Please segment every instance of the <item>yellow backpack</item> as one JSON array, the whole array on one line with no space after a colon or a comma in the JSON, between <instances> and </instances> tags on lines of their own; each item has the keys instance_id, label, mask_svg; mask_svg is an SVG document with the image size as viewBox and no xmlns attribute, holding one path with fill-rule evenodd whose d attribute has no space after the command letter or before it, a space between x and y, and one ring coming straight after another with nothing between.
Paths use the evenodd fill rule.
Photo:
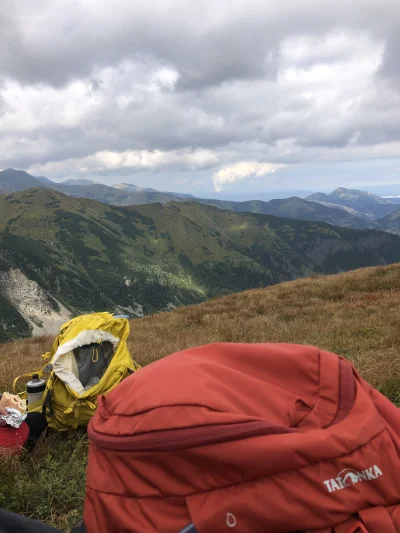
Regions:
<instances>
[{"instance_id":1,"label":"yellow backpack","mask_svg":"<svg viewBox=\"0 0 400 533\"><path fill-rule=\"evenodd\" d=\"M41 370L19 376L14 381L13 390L15 394L18 381L21 377L30 377L33 373L47 380L41 400L28 404L28 411L43 411L51 428L62 431L88 424L96 409L98 396L107 394L126 377L140 368L132 359L128 350L126 341L130 331L128 319L114 316L109 313L95 313L76 317L63 325L50 351L42 356L47 363ZM27 400L29 394L25 392L19 395Z\"/></svg>"}]
</instances>

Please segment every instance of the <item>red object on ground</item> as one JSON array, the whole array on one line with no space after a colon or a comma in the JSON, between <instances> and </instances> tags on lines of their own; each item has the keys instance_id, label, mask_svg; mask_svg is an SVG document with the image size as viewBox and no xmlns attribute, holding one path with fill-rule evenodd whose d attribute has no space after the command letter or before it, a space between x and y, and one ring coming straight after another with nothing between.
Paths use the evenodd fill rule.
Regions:
<instances>
[{"instance_id":1,"label":"red object on ground","mask_svg":"<svg viewBox=\"0 0 400 533\"><path fill-rule=\"evenodd\" d=\"M220 343L182 351L149 365L124 381L106 397L100 397L98 409L89 426L90 445L84 520L88 532L177 533L191 522L200 533L279 533L300 530L345 533L395 533L400 527L400 410L364 381L348 361L333 354L307 346L283 344L240 344Z\"/></svg>"},{"instance_id":2,"label":"red object on ground","mask_svg":"<svg viewBox=\"0 0 400 533\"><path fill-rule=\"evenodd\" d=\"M6 452L14 454L18 454L21 453L22 449L26 442L28 438L29 432L29 428L25 421L23 422L19 429L15 429L8 426L0 427L0 454Z\"/></svg>"}]
</instances>

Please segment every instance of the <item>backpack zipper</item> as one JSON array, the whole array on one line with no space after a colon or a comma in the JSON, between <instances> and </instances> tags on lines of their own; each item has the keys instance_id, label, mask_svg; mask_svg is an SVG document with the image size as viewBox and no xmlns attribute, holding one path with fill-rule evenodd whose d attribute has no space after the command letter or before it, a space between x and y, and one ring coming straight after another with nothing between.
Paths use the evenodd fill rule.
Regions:
<instances>
[{"instance_id":1,"label":"backpack zipper","mask_svg":"<svg viewBox=\"0 0 400 533\"><path fill-rule=\"evenodd\" d=\"M144 452L167 451L174 451L246 438L278 434L287 434L299 432L296 429L270 424L262 420L255 420L246 422L195 427L155 431L150 433L121 436L106 435L98 432L89 424L88 432L91 442L100 448L118 451Z\"/></svg>"}]
</instances>

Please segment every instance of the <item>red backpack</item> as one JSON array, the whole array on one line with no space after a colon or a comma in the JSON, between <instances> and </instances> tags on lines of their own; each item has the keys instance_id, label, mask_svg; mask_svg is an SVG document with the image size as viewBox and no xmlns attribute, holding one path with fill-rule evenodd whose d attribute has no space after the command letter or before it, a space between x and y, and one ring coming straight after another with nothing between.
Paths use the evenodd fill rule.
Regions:
<instances>
[{"instance_id":1,"label":"red backpack","mask_svg":"<svg viewBox=\"0 0 400 533\"><path fill-rule=\"evenodd\" d=\"M204 533L277 533L299 531L313 531L343 533L395 533L400 531L400 410L364 381L348 361L333 354L306 346L282 344L237 344L223 343L204 346L176 353L144 368L127 379L105 397L99 398L99 407L89 426L90 445L84 518L88 533L177 533L181 531Z\"/></svg>"}]
</instances>

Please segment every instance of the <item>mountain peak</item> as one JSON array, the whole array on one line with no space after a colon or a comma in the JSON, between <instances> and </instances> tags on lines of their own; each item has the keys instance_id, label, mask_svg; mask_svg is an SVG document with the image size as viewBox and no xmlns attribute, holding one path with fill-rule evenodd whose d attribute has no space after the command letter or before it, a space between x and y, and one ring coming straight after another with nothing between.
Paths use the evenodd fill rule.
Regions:
<instances>
[{"instance_id":1,"label":"mountain peak","mask_svg":"<svg viewBox=\"0 0 400 533\"><path fill-rule=\"evenodd\" d=\"M392 208L393 203L388 200L375 195L369 192L357 189L350 189L343 187L339 187L329 194L319 193L313 194L305 199L305 200L328 204L332 206L336 205L353 209L361 216L367 217L371 220L375 220L389 213ZM396 209L393 206L393 211Z\"/></svg>"},{"instance_id":2,"label":"mountain peak","mask_svg":"<svg viewBox=\"0 0 400 533\"><path fill-rule=\"evenodd\" d=\"M348 194L354 196L372 196L370 197L376 196L371 193L367 191L357 189L353 189L342 187L338 187L338 188L334 190L331 194L331 195L340 194Z\"/></svg>"},{"instance_id":3,"label":"mountain peak","mask_svg":"<svg viewBox=\"0 0 400 533\"><path fill-rule=\"evenodd\" d=\"M11 192L15 192L29 189L33 188L48 187L46 183L39 179L32 176L24 171L10 168L2 171L0 171L0 192L4 193Z\"/></svg>"},{"instance_id":4,"label":"mountain peak","mask_svg":"<svg viewBox=\"0 0 400 533\"><path fill-rule=\"evenodd\" d=\"M7 175L12 176L10 175L16 176L21 175L33 177L25 171L21 170L14 169L12 168L7 168L9 169L2 170L0 173L0 175L4 175L3 176Z\"/></svg>"}]
</instances>

